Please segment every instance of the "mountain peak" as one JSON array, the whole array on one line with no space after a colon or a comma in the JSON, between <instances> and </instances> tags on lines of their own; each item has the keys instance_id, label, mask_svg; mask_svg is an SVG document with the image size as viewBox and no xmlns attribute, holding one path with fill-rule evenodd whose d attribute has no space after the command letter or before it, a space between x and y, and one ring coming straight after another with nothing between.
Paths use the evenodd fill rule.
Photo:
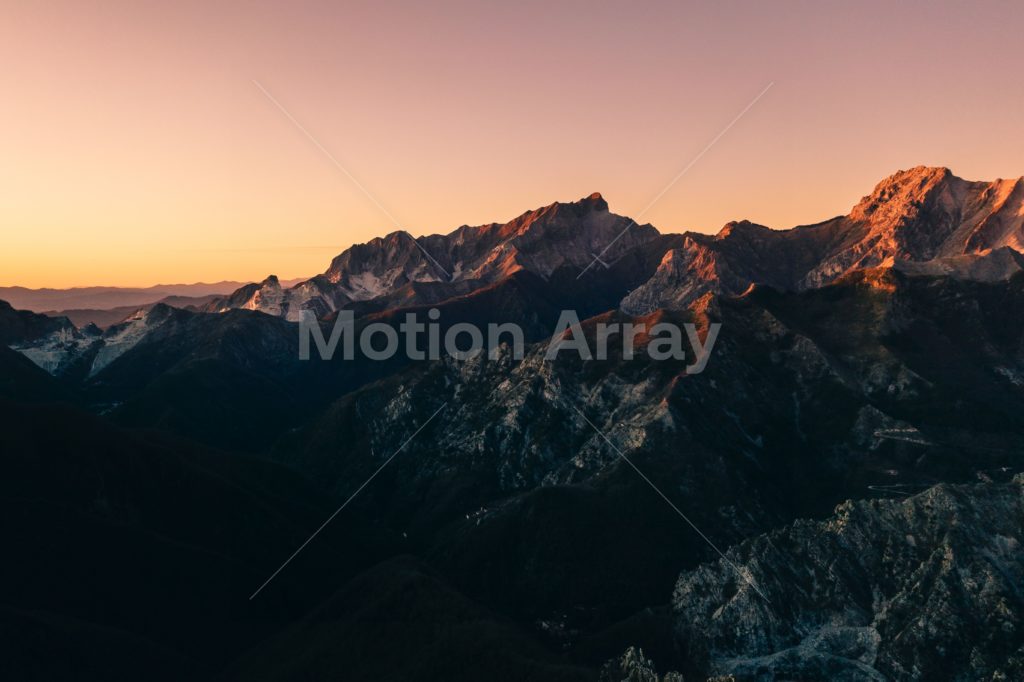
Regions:
<instances>
[{"instance_id":1,"label":"mountain peak","mask_svg":"<svg viewBox=\"0 0 1024 682\"><path fill-rule=\"evenodd\" d=\"M609 210L608 204L600 192L595 192L582 199L578 203L588 205L593 208L593 210L605 211Z\"/></svg>"},{"instance_id":2,"label":"mountain peak","mask_svg":"<svg viewBox=\"0 0 1024 682\"><path fill-rule=\"evenodd\" d=\"M587 196L571 202L558 201L524 213L508 224L533 222L538 219L573 215L581 217L592 212L605 213L609 212L609 205L600 192L595 192Z\"/></svg>"},{"instance_id":3,"label":"mountain peak","mask_svg":"<svg viewBox=\"0 0 1024 682\"><path fill-rule=\"evenodd\" d=\"M876 220L880 217L886 221L909 214L925 204L931 198L944 193L950 194L951 185L964 183L945 167L918 166L907 170L902 170L884 179L876 185L872 193L864 197L853 209L850 216L856 220L868 220L877 213Z\"/></svg>"},{"instance_id":4,"label":"mountain peak","mask_svg":"<svg viewBox=\"0 0 1024 682\"><path fill-rule=\"evenodd\" d=\"M948 167L940 166L931 166L920 165L904 170L900 170L890 176L887 180L898 178L943 178L953 176L952 172Z\"/></svg>"},{"instance_id":5,"label":"mountain peak","mask_svg":"<svg viewBox=\"0 0 1024 682\"><path fill-rule=\"evenodd\" d=\"M722 227L720 231L715 236L716 240L726 239L736 233L749 235L756 234L770 233L772 229L744 219L745 220L731 221Z\"/></svg>"},{"instance_id":6,"label":"mountain peak","mask_svg":"<svg viewBox=\"0 0 1024 682\"><path fill-rule=\"evenodd\" d=\"M887 190L907 190L911 191L916 188L931 186L946 180L956 178L949 168L942 167L917 166L912 168L898 171L879 182L874 189L871 196L883 193Z\"/></svg>"}]
</instances>

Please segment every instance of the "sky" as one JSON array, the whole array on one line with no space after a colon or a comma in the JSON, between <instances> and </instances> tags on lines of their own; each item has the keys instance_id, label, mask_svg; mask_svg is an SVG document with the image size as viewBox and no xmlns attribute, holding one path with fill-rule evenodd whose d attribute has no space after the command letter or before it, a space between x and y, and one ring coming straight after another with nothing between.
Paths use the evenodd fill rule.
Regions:
<instances>
[{"instance_id":1,"label":"sky","mask_svg":"<svg viewBox=\"0 0 1024 682\"><path fill-rule=\"evenodd\" d=\"M1016 2L594 2L224 2L29 3L0 1L0 286L51 287L172 283L312 276L347 246L402 228L416 235L511 219L527 209L601 192L614 212L635 217L683 170L687 171L641 216L664 232L715 232L729 220L747 219L780 229L841 215L893 171L923 164L947 166L962 177L984 181L1024 175L1024 51L1019 47L1024 3Z\"/></svg>"}]
</instances>

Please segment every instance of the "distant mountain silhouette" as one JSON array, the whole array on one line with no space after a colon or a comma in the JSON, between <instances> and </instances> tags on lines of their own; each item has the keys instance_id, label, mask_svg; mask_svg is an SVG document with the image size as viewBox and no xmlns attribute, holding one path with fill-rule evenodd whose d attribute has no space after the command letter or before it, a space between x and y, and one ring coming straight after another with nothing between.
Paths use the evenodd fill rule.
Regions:
<instances>
[{"instance_id":1,"label":"distant mountain silhouette","mask_svg":"<svg viewBox=\"0 0 1024 682\"><path fill-rule=\"evenodd\" d=\"M232 281L209 283L158 285L144 288L95 286L60 289L32 289L18 286L0 287L0 300L5 300L16 308L39 312L69 310L107 310L118 307L137 307L153 303L169 297L202 297L227 294L245 283ZM302 280L291 280L291 285Z\"/></svg>"}]
</instances>

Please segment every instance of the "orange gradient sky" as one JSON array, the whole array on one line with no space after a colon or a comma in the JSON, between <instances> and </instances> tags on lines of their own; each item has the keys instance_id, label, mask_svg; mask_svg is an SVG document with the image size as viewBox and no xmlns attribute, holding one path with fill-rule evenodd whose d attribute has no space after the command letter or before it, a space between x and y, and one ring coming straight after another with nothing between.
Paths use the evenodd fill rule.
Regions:
<instances>
[{"instance_id":1,"label":"orange gradient sky","mask_svg":"<svg viewBox=\"0 0 1024 682\"><path fill-rule=\"evenodd\" d=\"M226 3L4 3L0 14L0 286L128 285L314 275L346 246L397 229L389 219L253 85L258 80L413 234L449 231L460 225L506 220L529 208L601 191L617 213L635 215L771 81L773 88L642 218L664 231L717 231L725 221L744 218L781 228L843 214L882 177L916 164L944 165L970 180L1024 175L1024 52L1019 48L1024 2L786 3L454 2Z\"/></svg>"}]
</instances>

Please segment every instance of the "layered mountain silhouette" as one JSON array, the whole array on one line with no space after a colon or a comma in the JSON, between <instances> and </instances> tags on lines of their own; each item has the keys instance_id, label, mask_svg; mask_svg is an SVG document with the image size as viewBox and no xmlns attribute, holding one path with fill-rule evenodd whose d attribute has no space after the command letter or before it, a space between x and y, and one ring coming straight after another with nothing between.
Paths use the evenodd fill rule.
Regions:
<instances>
[{"instance_id":1,"label":"layered mountain silhouette","mask_svg":"<svg viewBox=\"0 0 1024 682\"><path fill-rule=\"evenodd\" d=\"M148 303L105 329L0 306L0 365L2 500L17 525L0 589L0 623L18 655L5 658L16 674L49 678L137 678L140 669L174 679L582 680L1017 679L1024 659L1019 473L1024 464L1024 305L1022 181L967 182L942 169L916 168L885 179L846 216L782 231L737 221L715 235L662 233L612 213L600 195L530 211L511 221L421 238L398 232L345 250L322 275L288 287L272 276L195 309ZM439 324L516 322L525 330L526 356L433 361L298 360L298 316L308 309L328 328L339 310L354 310L357 324L393 324L428 306L439 308ZM555 322L563 309L576 309L592 342L599 322L692 322L701 333L722 324L707 370L687 375L692 357L660 361L613 352L605 361L544 357ZM344 502L331 524L252 601L248 597ZM65 656L44 658L50 642Z\"/></svg>"},{"instance_id":2,"label":"layered mountain silhouette","mask_svg":"<svg viewBox=\"0 0 1024 682\"><path fill-rule=\"evenodd\" d=\"M97 286L60 289L49 288L35 289L23 287L0 287L0 298L16 308L40 312L59 310L106 310L117 307L138 307L168 298L185 299L228 294L245 283L230 281L207 283L158 285L144 288Z\"/></svg>"}]
</instances>

